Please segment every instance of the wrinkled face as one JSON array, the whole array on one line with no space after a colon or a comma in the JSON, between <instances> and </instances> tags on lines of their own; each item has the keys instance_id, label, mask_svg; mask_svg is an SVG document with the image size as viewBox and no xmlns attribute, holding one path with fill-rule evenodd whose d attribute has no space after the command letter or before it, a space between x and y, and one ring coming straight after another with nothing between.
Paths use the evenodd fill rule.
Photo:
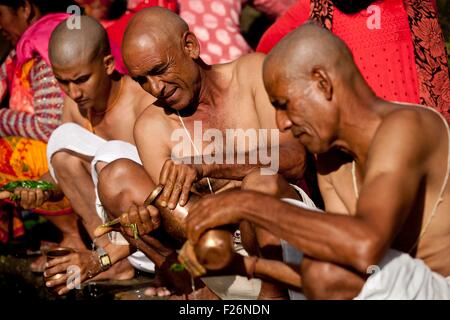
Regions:
<instances>
[{"instance_id":1,"label":"wrinkled face","mask_svg":"<svg viewBox=\"0 0 450 320\"><path fill-rule=\"evenodd\" d=\"M181 45L171 44L157 44L153 45L138 46L130 45L124 51L124 61L128 68L130 76L141 85L144 90L158 99L156 104L162 107L169 107L176 110L181 110L191 105L198 100L201 85L199 68L190 55Z\"/></svg>"},{"instance_id":2,"label":"wrinkled face","mask_svg":"<svg viewBox=\"0 0 450 320\"><path fill-rule=\"evenodd\" d=\"M0 5L0 29L3 34L7 40L11 41L12 45L16 45L22 35L28 27L27 17L24 11L24 8L20 7L17 11L9 7L4 5Z\"/></svg>"},{"instance_id":3,"label":"wrinkled face","mask_svg":"<svg viewBox=\"0 0 450 320\"><path fill-rule=\"evenodd\" d=\"M314 81L309 79L297 77L289 80L280 68L268 65L264 69L264 83L272 104L276 109L276 114L277 126L282 132L286 130L291 130L292 134L312 153L322 153L327 151L332 147L332 143L335 139L336 131L337 115L329 101L326 100Z\"/></svg>"},{"instance_id":4,"label":"wrinkled face","mask_svg":"<svg viewBox=\"0 0 450 320\"><path fill-rule=\"evenodd\" d=\"M69 66L61 66L53 65L53 71L56 78L65 94L77 103L79 108L87 110L97 105L101 105L105 100L108 94L111 84L111 82L102 59L99 58L90 63L74 63Z\"/></svg>"}]
</instances>

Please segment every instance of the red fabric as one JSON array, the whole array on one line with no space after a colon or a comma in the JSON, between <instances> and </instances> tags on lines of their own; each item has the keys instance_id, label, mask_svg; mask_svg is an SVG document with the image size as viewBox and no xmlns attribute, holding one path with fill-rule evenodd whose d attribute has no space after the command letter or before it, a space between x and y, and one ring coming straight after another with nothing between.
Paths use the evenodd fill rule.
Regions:
<instances>
[{"instance_id":1,"label":"red fabric","mask_svg":"<svg viewBox=\"0 0 450 320\"><path fill-rule=\"evenodd\" d=\"M366 80L378 96L388 100L415 103L421 103L419 86L424 86L424 83L419 83L414 53L414 46L407 13L402 0L391 0L389 1L380 1L373 3L380 7L381 19L381 28L370 30L367 26L367 20L370 14L365 10L353 15L347 15L334 8L332 28L333 33L338 36L346 43L353 53L356 63ZM310 9L310 0L300 0L292 7L269 28L262 38L258 46L257 51L266 53L288 33L308 20Z\"/></svg>"}]
</instances>

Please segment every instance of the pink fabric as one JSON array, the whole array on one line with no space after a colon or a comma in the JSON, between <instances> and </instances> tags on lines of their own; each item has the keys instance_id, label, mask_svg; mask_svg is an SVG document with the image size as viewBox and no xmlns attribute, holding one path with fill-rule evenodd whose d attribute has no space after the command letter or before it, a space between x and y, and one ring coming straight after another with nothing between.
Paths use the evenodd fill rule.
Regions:
<instances>
[{"instance_id":1,"label":"pink fabric","mask_svg":"<svg viewBox=\"0 0 450 320\"><path fill-rule=\"evenodd\" d=\"M180 15L188 24L190 28L198 38L201 46L201 57L206 63L210 64L225 63L236 59L244 54L251 52L251 48L240 33L240 26L241 0L179 0Z\"/></svg>"},{"instance_id":2,"label":"pink fabric","mask_svg":"<svg viewBox=\"0 0 450 320\"><path fill-rule=\"evenodd\" d=\"M55 14L49 14L42 17L27 29L21 37L16 47L17 59L17 68L20 69L23 64L32 58L37 55L43 58L49 66L50 64L48 53L48 45L51 34L58 24L70 16L67 14L57 13Z\"/></svg>"},{"instance_id":3,"label":"pink fabric","mask_svg":"<svg viewBox=\"0 0 450 320\"><path fill-rule=\"evenodd\" d=\"M381 17L381 24L380 29L369 29L366 24L370 14L365 10L353 15L347 15L334 8L333 23L333 33L342 39L348 46L352 52L356 63L365 79L379 97L389 100L416 103L420 103L419 92L419 86L415 61L413 44L407 15L402 0L392 0L388 1L380 1L373 3L380 7ZM289 32L302 24L309 18L310 0L300 0L285 13L266 33L262 38L258 46L257 51L266 53Z\"/></svg>"}]
</instances>

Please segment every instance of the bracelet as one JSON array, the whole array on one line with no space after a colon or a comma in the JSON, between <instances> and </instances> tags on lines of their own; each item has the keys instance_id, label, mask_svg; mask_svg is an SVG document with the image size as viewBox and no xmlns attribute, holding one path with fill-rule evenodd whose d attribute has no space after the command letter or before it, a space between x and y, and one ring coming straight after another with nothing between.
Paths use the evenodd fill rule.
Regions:
<instances>
[{"instance_id":1,"label":"bracelet","mask_svg":"<svg viewBox=\"0 0 450 320\"><path fill-rule=\"evenodd\" d=\"M249 256L251 257L247 257L251 260L249 270L247 271L247 275L248 279L253 279L254 277L255 270L256 268L256 264L259 259L259 257L255 256Z\"/></svg>"},{"instance_id":2,"label":"bracelet","mask_svg":"<svg viewBox=\"0 0 450 320\"><path fill-rule=\"evenodd\" d=\"M161 193L163 190L165 185L159 184L150 194L144 202L144 206L148 206L153 204L153 203Z\"/></svg>"}]
</instances>

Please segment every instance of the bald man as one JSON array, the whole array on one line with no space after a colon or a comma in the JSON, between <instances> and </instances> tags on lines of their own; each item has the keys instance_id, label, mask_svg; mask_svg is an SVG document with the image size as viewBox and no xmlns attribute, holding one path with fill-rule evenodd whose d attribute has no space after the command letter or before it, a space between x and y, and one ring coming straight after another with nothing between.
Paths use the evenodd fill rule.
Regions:
<instances>
[{"instance_id":1,"label":"bald man","mask_svg":"<svg viewBox=\"0 0 450 320\"><path fill-rule=\"evenodd\" d=\"M125 156L138 157L134 145L133 129L137 116L156 100L129 77L121 75L115 71L115 62L111 53L106 32L100 24L90 17L81 16L81 29L68 29L66 21L61 22L53 33L49 45L49 54L53 71L58 82L67 96L63 113L63 124L54 132L49 141L47 152L52 183L57 181L57 193L66 196L70 201L75 212L81 219L90 236L94 239L94 229L104 222L97 214L95 183L91 175L96 176L107 162ZM77 230L71 229L71 240L64 242L60 245L78 248L77 252L61 258L54 259L46 265L45 275L49 277L56 273L65 272L70 265L80 266L81 282L91 279L131 279L134 275L134 269L126 259L133 251L126 242L122 241L115 244L106 237L96 239L97 253L83 246ZM44 195L35 190L30 190L21 200L24 207L35 207L48 199L49 194ZM71 289L65 286L67 276L54 281L49 281L45 284L50 287L57 287L58 294L65 294ZM102 265L99 255L108 257L110 264Z\"/></svg>"},{"instance_id":2,"label":"bald man","mask_svg":"<svg viewBox=\"0 0 450 320\"><path fill-rule=\"evenodd\" d=\"M238 164L235 157L233 163L223 164L215 162L208 164L204 161L200 164L189 163L195 156L212 155L205 148L211 141L203 141L192 147L190 140L195 141L208 130L224 137L227 129L240 129L253 131L257 137L261 131L270 134L270 128L277 133L275 114L262 83L262 64L264 56L257 54L249 55L227 64L208 66L200 58L199 43L184 21L170 11L155 7L140 11L128 25L122 46L124 61L132 78L146 91L158 99L152 107L145 110L137 121L134 132L137 147L143 166L127 161L117 161L104 168L99 179L99 196L107 210L118 213L120 208L128 208L130 203L141 204L158 183L165 185L161 197L163 204L170 209L186 204L191 187L201 194L217 193L232 188L239 187L264 189L264 176L259 174L261 168L269 169L272 164L262 163L258 157L258 163L249 163L250 151L279 148L272 153L272 159L279 159L278 171L292 181L298 181L303 175L305 154L302 146L294 141L290 133L282 133L271 141L259 140L267 145L260 147L245 145L238 150L236 146L227 149L215 148L215 155L231 153L233 158L237 152L246 159L245 164ZM272 245L279 244L279 240L271 237L267 232L257 230L256 234L264 253L281 257L280 253L269 253ZM186 144L181 161L175 163L172 158L173 151L181 144L173 135L181 132ZM119 185L120 180L120 188L107 188L110 184ZM297 196L293 189L285 191Z\"/></svg>"},{"instance_id":3,"label":"bald man","mask_svg":"<svg viewBox=\"0 0 450 320\"><path fill-rule=\"evenodd\" d=\"M312 24L307 24L292 32L273 49L264 62L264 83L277 114L278 127L283 131L291 131L298 141L317 156L318 175L321 192L325 202L326 215L289 204L269 195L263 195L248 191L230 192L204 199L192 207L187 221L188 239L194 245L205 230L227 224L247 220L268 230L287 241L305 255L299 268L300 277L284 278L285 282L302 290L308 298L325 299L450 299L450 187L448 183L450 166L449 126L445 119L435 111L421 106L400 104L382 100L376 96L361 75L344 43L329 32ZM258 262L254 268L256 275L264 274L264 264ZM184 259L193 259L188 254Z\"/></svg>"}]
</instances>

